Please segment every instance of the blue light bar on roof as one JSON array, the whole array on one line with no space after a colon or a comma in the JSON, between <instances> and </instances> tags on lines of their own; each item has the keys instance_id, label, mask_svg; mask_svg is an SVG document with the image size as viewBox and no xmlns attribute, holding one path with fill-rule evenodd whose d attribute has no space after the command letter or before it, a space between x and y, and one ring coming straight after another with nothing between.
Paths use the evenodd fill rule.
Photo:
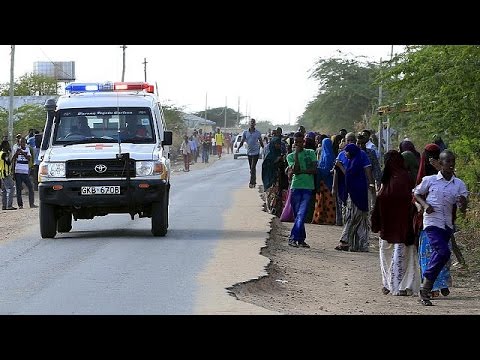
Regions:
<instances>
[{"instance_id":1,"label":"blue light bar on roof","mask_svg":"<svg viewBox=\"0 0 480 360\"><path fill-rule=\"evenodd\" d=\"M71 92L92 92L99 91L99 84L97 83L69 83L65 88L66 91Z\"/></svg>"},{"instance_id":2,"label":"blue light bar on roof","mask_svg":"<svg viewBox=\"0 0 480 360\"><path fill-rule=\"evenodd\" d=\"M137 82L118 82L114 83L108 82L106 83L72 83L68 84L65 88L66 91L71 93L90 92L100 92L123 91L145 91L150 93L154 92L154 86L147 83Z\"/></svg>"}]
</instances>

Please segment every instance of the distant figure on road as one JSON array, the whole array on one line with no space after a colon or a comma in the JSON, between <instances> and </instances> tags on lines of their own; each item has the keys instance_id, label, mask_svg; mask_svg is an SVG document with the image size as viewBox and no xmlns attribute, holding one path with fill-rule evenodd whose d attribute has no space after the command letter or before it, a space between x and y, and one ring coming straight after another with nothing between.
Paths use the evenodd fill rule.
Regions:
<instances>
[{"instance_id":1,"label":"distant figure on road","mask_svg":"<svg viewBox=\"0 0 480 360\"><path fill-rule=\"evenodd\" d=\"M242 139L236 151L238 153L240 148L241 148L246 140L248 146L247 150L248 162L249 160L250 177L249 188L256 188L256 167L259 157L260 151L260 147L265 148L262 139L262 134L255 127L256 121L253 117L250 121L250 125L249 129L243 131Z\"/></svg>"},{"instance_id":2,"label":"distant figure on road","mask_svg":"<svg viewBox=\"0 0 480 360\"><path fill-rule=\"evenodd\" d=\"M189 171L190 159L190 155L192 151L191 148L189 140L187 135L184 135L184 140L181 144L180 151L182 153L184 162L184 171L187 172Z\"/></svg>"},{"instance_id":3,"label":"distant figure on road","mask_svg":"<svg viewBox=\"0 0 480 360\"><path fill-rule=\"evenodd\" d=\"M222 151L224 143L224 135L220 132L220 128L217 128L217 131L215 135L215 140L217 151L218 159L220 159L222 154Z\"/></svg>"}]
</instances>

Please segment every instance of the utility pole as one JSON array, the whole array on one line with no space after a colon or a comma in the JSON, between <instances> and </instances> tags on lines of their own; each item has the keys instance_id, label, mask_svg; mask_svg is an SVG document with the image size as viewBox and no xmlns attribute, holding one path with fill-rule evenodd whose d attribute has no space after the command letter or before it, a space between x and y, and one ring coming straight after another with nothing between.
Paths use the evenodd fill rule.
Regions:
<instances>
[{"instance_id":1,"label":"utility pole","mask_svg":"<svg viewBox=\"0 0 480 360\"><path fill-rule=\"evenodd\" d=\"M241 125L240 124L240 112L239 114L240 110L240 97L238 97L237 112L237 126Z\"/></svg>"},{"instance_id":2,"label":"utility pole","mask_svg":"<svg viewBox=\"0 0 480 360\"><path fill-rule=\"evenodd\" d=\"M11 53L10 82L9 87L10 85L9 92L9 106L8 129L9 141L12 147L14 143L13 140L13 108L14 86L14 63L15 45L11 45Z\"/></svg>"},{"instance_id":3,"label":"utility pole","mask_svg":"<svg viewBox=\"0 0 480 360\"><path fill-rule=\"evenodd\" d=\"M123 59L122 76L121 81L124 82L125 74L125 51L127 47L126 45L123 45L119 47L123 49Z\"/></svg>"},{"instance_id":4,"label":"utility pole","mask_svg":"<svg viewBox=\"0 0 480 360\"><path fill-rule=\"evenodd\" d=\"M388 114L387 115L387 122L386 137L385 142L386 140L386 151L387 153L390 149L390 134L391 130L390 125L390 118ZM391 62L393 58L393 45L391 45L391 49L390 60Z\"/></svg>"},{"instance_id":5,"label":"utility pole","mask_svg":"<svg viewBox=\"0 0 480 360\"><path fill-rule=\"evenodd\" d=\"M147 81L147 71L146 67L147 63L146 58L144 58L144 63L143 61L144 67L144 77L146 83Z\"/></svg>"},{"instance_id":6,"label":"utility pole","mask_svg":"<svg viewBox=\"0 0 480 360\"><path fill-rule=\"evenodd\" d=\"M225 111L224 118L224 129L226 129L227 125L227 97L225 97L225 109L224 113Z\"/></svg>"},{"instance_id":7,"label":"utility pole","mask_svg":"<svg viewBox=\"0 0 480 360\"><path fill-rule=\"evenodd\" d=\"M382 164L383 155L382 152L384 149L382 141L383 141L382 137L383 133L383 120L382 115L380 115L378 129L379 129L378 136L378 142L379 160L380 164ZM380 84L379 89L379 93L378 106L380 107L382 103L382 87ZM380 58L380 71L381 73L382 59L382 58Z\"/></svg>"},{"instance_id":8,"label":"utility pole","mask_svg":"<svg viewBox=\"0 0 480 360\"><path fill-rule=\"evenodd\" d=\"M206 91L205 100L205 108L204 119L207 120L207 97L208 93Z\"/></svg>"}]
</instances>

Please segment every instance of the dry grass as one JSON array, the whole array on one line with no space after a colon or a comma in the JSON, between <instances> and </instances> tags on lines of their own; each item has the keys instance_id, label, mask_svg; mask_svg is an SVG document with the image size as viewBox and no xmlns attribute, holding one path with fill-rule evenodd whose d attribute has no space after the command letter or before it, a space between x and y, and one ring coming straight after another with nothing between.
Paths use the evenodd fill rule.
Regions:
<instances>
[{"instance_id":1,"label":"dry grass","mask_svg":"<svg viewBox=\"0 0 480 360\"><path fill-rule=\"evenodd\" d=\"M456 234L456 238L466 262L469 271L465 274L480 281L480 245L478 240L480 239L480 197L477 195L472 195L469 200L469 204L467 212L464 217L461 214L457 221L459 226L460 231Z\"/></svg>"}]
</instances>

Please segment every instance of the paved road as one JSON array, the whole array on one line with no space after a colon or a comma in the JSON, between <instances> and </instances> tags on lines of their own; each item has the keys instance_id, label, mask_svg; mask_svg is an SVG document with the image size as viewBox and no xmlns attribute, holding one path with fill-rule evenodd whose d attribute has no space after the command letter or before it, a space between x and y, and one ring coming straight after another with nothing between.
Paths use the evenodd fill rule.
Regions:
<instances>
[{"instance_id":1,"label":"paved road","mask_svg":"<svg viewBox=\"0 0 480 360\"><path fill-rule=\"evenodd\" d=\"M231 154L206 168L172 176L169 231L165 238L152 238L149 218L131 220L128 214L115 214L74 222L71 233L57 235L56 239L41 239L37 228L32 228L16 240L0 244L0 314L205 314L270 313L265 310L237 300L228 294L226 287L263 275L268 259L259 255L260 247L264 246L270 217L261 211L261 202L256 189L248 189L247 159L233 160Z\"/></svg>"}]
</instances>

